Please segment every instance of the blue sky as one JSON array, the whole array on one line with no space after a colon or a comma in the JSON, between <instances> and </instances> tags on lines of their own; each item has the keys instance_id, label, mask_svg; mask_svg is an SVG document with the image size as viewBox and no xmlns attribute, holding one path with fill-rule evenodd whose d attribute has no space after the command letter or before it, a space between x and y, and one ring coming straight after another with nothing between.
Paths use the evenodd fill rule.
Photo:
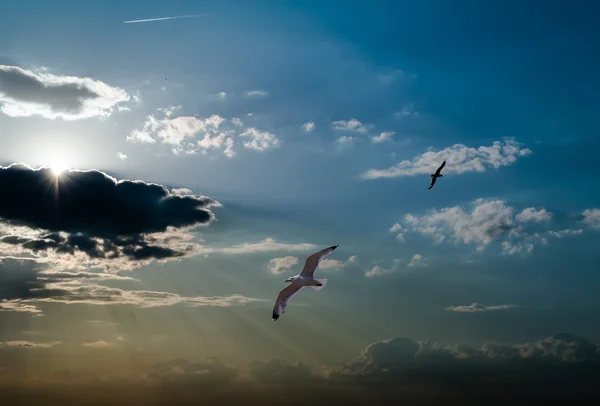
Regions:
<instances>
[{"instance_id":1,"label":"blue sky","mask_svg":"<svg viewBox=\"0 0 600 406\"><path fill-rule=\"evenodd\" d=\"M5 167L11 163L100 170L117 179L142 180L216 199L222 206L210 208L217 220L198 228L173 231L189 246L189 255L157 261L91 261L84 255L59 255L1 243L5 308L1 313L0 342L58 343L47 351L88 351L87 342L134 358L142 348L152 348L154 359L219 357L234 365L279 358L322 366L336 365L358 356L367 345L396 336L478 346L486 342L520 343L537 341L560 330L600 342L600 301L596 293L600 211L600 195L595 186L599 142L596 115L599 106L597 6L596 2L523 2L432 1L280 1L184 1L72 2L14 2L0 16L0 161ZM289 275L299 271L306 255L333 244L340 244L321 273L330 282L323 292L303 291L276 324L269 319L273 301ZM47 290L61 289L64 294L39 301L14 294L27 278ZM39 274L57 272L99 272L105 275L91 282L80 276L48 282ZM19 217L2 220L2 236L42 231L29 224L17 229ZM131 24L122 21L209 12L201 17ZM428 191L429 175L445 159L444 176ZM104 286L120 290L119 297L107 305L99 292ZM82 286L88 296L78 303L73 288ZM110 362L95 354L91 359L110 370ZM138 292L162 292L164 300ZM89 322L114 326L89 329ZM162 234L165 247L173 242Z\"/></svg>"}]
</instances>

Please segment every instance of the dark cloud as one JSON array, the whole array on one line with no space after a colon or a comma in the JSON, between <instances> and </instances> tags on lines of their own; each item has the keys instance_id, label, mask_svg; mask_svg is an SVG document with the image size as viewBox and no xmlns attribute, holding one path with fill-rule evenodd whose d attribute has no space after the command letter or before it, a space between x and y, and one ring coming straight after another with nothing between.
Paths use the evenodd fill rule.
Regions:
<instances>
[{"instance_id":1,"label":"dark cloud","mask_svg":"<svg viewBox=\"0 0 600 406\"><path fill-rule=\"evenodd\" d=\"M123 255L133 260L160 259L184 255L185 251L174 249L168 244L179 237L172 236L160 243L160 239L147 234L163 233L169 230L207 224L215 218L209 208L219 203L209 197L172 194L164 186L141 181L117 180L102 172L95 170L82 171L73 169L56 177L49 168L33 169L25 165L14 164L7 167L0 167L0 189L3 193L3 198L0 202L0 218L14 228L21 226L40 231L37 235L10 233L10 227L0 239L0 243L16 245L35 252L51 250L60 254L84 253L93 258L116 258Z\"/></svg>"},{"instance_id":2,"label":"dark cloud","mask_svg":"<svg viewBox=\"0 0 600 406\"><path fill-rule=\"evenodd\" d=\"M258 382L267 384L298 383L305 384L311 380L320 379L313 372L310 367L300 362L296 364L291 364L284 360L274 359L267 362L259 361L253 361L249 366L249 372L251 377Z\"/></svg>"},{"instance_id":3,"label":"dark cloud","mask_svg":"<svg viewBox=\"0 0 600 406\"><path fill-rule=\"evenodd\" d=\"M158 383L208 385L218 385L227 384L235 378L237 373L237 369L227 365L217 358L210 357L200 362L193 362L183 359L176 359L159 363L149 368L145 375L147 380Z\"/></svg>"},{"instance_id":4,"label":"dark cloud","mask_svg":"<svg viewBox=\"0 0 600 406\"><path fill-rule=\"evenodd\" d=\"M568 378L563 374L570 373L569 379L600 378L600 347L579 336L566 333L557 333L547 338L536 342L516 345L508 345L488 343L477 349L463 345L448 345L441 343L425 341L417 342L407 338L397 338L373 343L367 347L362 355L349 363L333 370L330 376L334 379L365 381L378 381L424 379L434 381L441 380L447 382L464 383L465 379L476 380L497 379L501 380L522 381L556 378Z\"/></svg>"}]
</instances>

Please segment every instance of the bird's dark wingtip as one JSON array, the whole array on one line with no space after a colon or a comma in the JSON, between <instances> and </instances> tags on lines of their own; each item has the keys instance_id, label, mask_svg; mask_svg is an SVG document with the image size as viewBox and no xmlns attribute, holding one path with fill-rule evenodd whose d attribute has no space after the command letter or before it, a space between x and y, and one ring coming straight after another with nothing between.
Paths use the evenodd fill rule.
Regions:
<instances>
[{"instance_id":1,"label":"bird's dark wingtip","mask_svg":"<svg viewBox=\"0 0 600 406\"><path fill-rule=\"evenodd\" d=\"M279 317L279 315L275 313L273 313L272 316L273 321L276 321Z\"/></svg>"},{"instance_id":2,"label":"bird's dark wingtip","mask_svg":"<svg viewBox=\"0 0 600 406\"><path fill-rule=\"evenodd\" d=\"M331 245L330 249L335 250L338 246L339 248L339 244L336 245L332 246Z\"/></svg>"}]
</instances>

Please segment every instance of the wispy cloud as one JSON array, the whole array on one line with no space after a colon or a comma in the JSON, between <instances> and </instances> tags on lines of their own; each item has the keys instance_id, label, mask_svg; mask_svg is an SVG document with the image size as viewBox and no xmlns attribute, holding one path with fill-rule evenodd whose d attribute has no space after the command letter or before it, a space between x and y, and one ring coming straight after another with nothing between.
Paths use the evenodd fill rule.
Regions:
<instances>
[{"instance_id":1,"label":"wispy cloud","mask_svg":"<svg viewBox=\"0 0 600 406\"><path fill-rule=\"evenodd\" d=\"M134 20L123 21L123 23L127 24L136 23L151 22L169 20L176 19L193 18L203 16L207 16L211 14L212 13L203 13L205 14L183 15L180 16L162 17L146 19Z\"/></svg>"},{"instance_id":2,"label":"wispy cloud","mask_svg":"<svg viewBox=\"0 0 600 406\"><path fill-rule=\"evenodd\" d=\"M514 309L517 308L521 308L522 306L515 305L511 304L499 305L495 305L489 306L477 303L472 303L471 305L465 306L466 305L458 306L450 306L445 309L456 312L464 312L468 313L483 312Z\"/></svg>"}]
</instances>

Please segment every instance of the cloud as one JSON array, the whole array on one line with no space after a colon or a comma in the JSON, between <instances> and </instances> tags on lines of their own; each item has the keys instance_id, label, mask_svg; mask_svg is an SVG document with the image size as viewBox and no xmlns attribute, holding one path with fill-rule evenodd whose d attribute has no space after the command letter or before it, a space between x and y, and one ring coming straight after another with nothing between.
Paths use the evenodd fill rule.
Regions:
<instances>
[{"instance_id":1,"label":"cloud","mask_svg":"<svg viewBox=\"0 0 600 406\"><path fill-rule=\"evenodd\" d=\"M117 87L112 87L101 81L85 78L70 76L60 76L44 72L35 72L15 66L0 65L0 111L9 116L18 117L40 116L49 119L77 120L95 117L107 117L133 99L126 91Z\"/></svg>"},{"instance_id":2,"label":"cloud","mask_svg":"<svg viewBox=\"0 0 600 406\"><path fill-rule=\"evenodd\" d=\"M408 104L410 105L404 106L402 110L395 113L397 117L418 116L419 112L414 109L414 105L412 104Z\"/></svg>"},{"instance_id":3,"label":"cloud","mask_svg":"<svg viewBox=\"0 0 600 406\"><path fill-rule=\"evenodd\" d=\"M91 348L95 348L99 349L104 348L111 347L114 345L105 341L101 340L102 341L98 341L85 343L82 344L82 347Z\"/></svg>"},{"instance_id":4,"label":"cloud","mask_svg":"<svg viewBox=\"0 0 600 406\"><path fill-rule=\"evenodd\" d=\"M414 254L408 266L409 267L425 266L426 265L423 261L423 257L419 254Z\"/></svg>"},{"instance_id":5,"label":"cloud","mask_svg":"<svg viewBox=\"0 0 600 406\"><path fill-rule=\"evenodd\" d=\"M393 264L390 268L385 268L379 265L374 266L369 270L365 272L365 276L369 278L374 277L378 277L391 273L396 272L400 263L400 259L395 259L393 260Z\"/></svg>"},{"instance_id":6,"label":"cloud","mask_svg":"<svg viewBox=\"0 0 600 406\"><path fill-rule=\"evenodd\" d=\"M104 306L109 305L128 305L143 308L168 307L178 305L193 307L221 307L242 306L255 303L263 303L265 299L252 298L237 294L226 296L207 296L187 297L174 293L161 291L129 290L109 287L83 281L79 279L67 280L58 278L54 281L49 282L35 293L36 297L3 301L2 305L12 303L34 305L38 303L52 303L92 305Z\"/></svg>"},{"instance_id":7,"label":"cloud","mask_svg":"<svg viewBox=\"0 0 600 406\"><path fill-rule=\"evenodd\" d=\"M543 222L551 220L553 214L548 212L543 208L539 210L533 207L525 209L516 216L516 219L522 222Z\"/></svg>"},{"instance_id":8,"label":"cloud","mask_svg":"<svg viewBox=\"0 0 600 406\"><path fill-rule=\"evenodd\" d=\"M350 145L354 142L355 138L351 136L341 136L336 139L337 144L338 143L344 145Z\"/></svg>"},{"instance_id":9,"label":"cloud","mask_svg":"<svg viewBox=\"0 0 600 406\"><path fill-rule=\"evenodd\" d=\"M199 362L190 362L184 359L176 359L158 363L149 368L145 374L145 378L148 382L163 383L173 383L182 384L187 383L197 385L220 385L229 383L237 376L237 369L224 363L219 359L215 357L211 357Z\"/></svg>"},{"instance_id":10,"label":"cloud","mask_svg":"<svg viewBox=\"0 0 600 406\"><path fill-rule=\"evenodd\" d=\"M8 341L4 343L0 342L0 347L9 348L15 348L38 349L46 349L51 348L62 343L58 342L42 343L38 343L27 341L16 341Z\"/></svg>"},{"instance_id":11,"label":"cloud","mask_svg":"<svg viewBox=\"0 0 600 406\"><path fill-rule=\"evenodd\" d=\"M518 158L530 155L532 151L511 139L507 138L503 142L497 141L490 146L481 146L477 148L469 147L462 144L457 144L439 151L431 150L415 157L411 160L405 160L387 169L370 169L361 175L363 179L391 178L433 173L443 160L447 161L444 171L445 174L462 174L468 172L483 172L488 168L496 169L511 165L516 162Z\"/></svg>"},{"instance_id":12,"label":"cloud","mask_svg":"<svg viewBox=\"0 0 600 406\"><path fill-rule=\"evenodd\" d=\"M267 238L259 243L245 243L229 247L212 249L216 252L228 254L245 254L269 252L284 251L308 251L316 248L316 245L308 243L288 244L278 242L271 238Z\"/></svg>"},{"instance_id":13,"label":"cloud","mask_svg":"<svg viewBox=\"0 0 600 406\"><path fill-rule=\"evenodd\" d=\"M420 382L468 382L472 385L476 382L490 382L490 378L510 378L510 382L518 381L522 383L555 376L564 378L569 374L565 368L569 368L571 374L579 372L579 375L571 375L574 382L585 376L591 377L590 371L600 365L600 352L598 347L582 337L566 333L556 333L550 337L536 342L512 345L487 343L478 348L462 345L450 345L438 342L422 341L414 341L405 337L394 338L373 343L366 347L361 356L331 371L330 375L331 379L352 382L367 380L371 381L397 383L402 379L416 380Z\"/></svg>"},{"instance_id":14,"label":"cloud","mask_svg":"<svg viewBox=\"0 0 600 406\"><path fill-rule=\"evenodd\" d=\"M266 362L260 361L253 361L248 368L251 378L258 382L270 385L292 384L295 383L302 385L310 384L311 381L319 379L318 375L314 374L311 368L301 362L293 364L281 359L273 359Z\"/></svg>"},{"instance_id":15,"label":"cloud","mask_svg":"<svg viewBox=\"0 0 600 406\"><path fill-rule=\"evenodd\" d=\"M270 271L275 274L290 271L293 266L298 265L299 261L297 257L289 256L285 256L287 257L283 257L275 258L271 259L268 266Z\"/></svg>"},{"instance_id":16,"label":"cloud","mask_svg":"<svg viewBox=\"0 0 600 406\"><path fill-rule=\"evenodd\" d=\"M102 172L95 170L69 170L57 178L48 167L35 169L19 164L14 164L7 167L0 167L0 187L4 197L0 203L0 256L22 255L33 252L40 263L62 261L65 267L81 265L97 266L121 259L129 261L158 260L190 255L202 248L191 240L195 237L189 233L192 228L210 223L215 218L210 208L220 204L209 197L171 194L164 186L137 181L117 180Z\"/></svg>"},{"instance_id":17,"label":"cloud","mask_svg":"<svg viewBox=\"0 0 600 406\"><path fill-rule=\"evenodd\" d=\"M273 134L269 132L265 131L261 131L253 127L247 129L239 135L242 137L246 137L250 140L243 143L244 147L251 149L262 151L271 148L278 146L280 142L278 138Z\"/></svg>"},{"instance_id":18,"label":"cloud","mask_svg":"<svg viewBox=\"0 0 600 406\"><path fill-rule=\"evenodd\" d=\"M127 159L127 155L121 152L119 152L118 151L117 156L120 160L124 160Z\"/></svg>"},{"instance_id":19,"label":"cloud","mask_svg":"<svg viewBox=\"0 0 600 406\"><path fill-rule=\"evenodd\" d=\"M371 138L374 143L380 143L386 141L390 141L395 134L395 132L391 131L383 131L385 132L381 132L378 136L372 136Z\"/></svg>"},{"instance_id":20,"label":"cloud","mask_svg":"<svg viewBox=\"0 0 600 406\"><path fill-rule=\"evenodd\" d=\"M582 213L583 217L583 222L588 225L594 228L600 228L600 209L587 209Z\"/></svg>"},{"instance_id":21,"label":"cloud","mask_svg":"<svg viewBox=\"0 0 600 406\"><path fill-rule=\"evenodd\" d=\"M309 122L304 123L302 127L303 127L306 132L310 132L314 130L315 128L315 123L311 121Z\"/></svg>"},{"instance_id":22,"label":"cloud","mask_svg":"<svg viewBox=\"0 0 600 406\"><path fill-rule=\"evenodd\" d=\"M351 118L350 120L346 121L342 120L338 121L334 121L332 124L332 128L337 131L353 131L363 133L367 133L368 131L365 125L355 118Z\"/></svg>"},{"instance_id":23,"label":"cloud","mask_svg":"<svg viewBox=\"0 0 600 406\"><path fill-rule=\"evenodd\" d=\"M445 309L455 312L464 312L468 313L483 312L506 310L520 308L521 306L511 304L499 305L494 305L490 306L477 303L473 303L467 306L466 305L458 306L450 306Z\"/></svg>"},{"instance_id":24,"label":"cloud","mask_svg":"<svg viewBox=\"0 0 600 406\"><path fill-rule=\"evenodd\" d=\"M225 92L221 92L220 91L219 96L221 99L225 99L227 95L227 93Z\"/></svg>"},{"instance_id":25,"label":"cloud","mask_svg":"<svg viewBox=\"0 0 600 406\"><path fill-rule=\"evenodd\" d=\"M350 256L346 261L336 260L337 259L324 258L320 261L319 266L319 268L324 269L340 269L344 267L349 264L355 263L359 260L357 256Z\"/></svg>"},{"instance_id":26,"label":"cloud","mask_svg":"<svg viewBox=\"0 0 600 406\"><path fill-rule=\"evenodd\" d=\"M437 242L445 242L449 237L465 244L475 243L478 250L482 250L495 239L501 235L506 234L514 228L513 209L507 206L505 201L497 200L487 201L483 199L477 199L472 204L472 210L468 212L459 207L454 207L431 211L420 218L408 213L405 217L406 223L411 226L412 230L430 236Z\"/></svg>"},{"instance_id":27,"label":"cloud","mask_svg":"<svg viewBox=\"0 0 600 406\"><path fill-rule=\"evenodd\" d=\"M165 117L160 119L152 115L147 116L142 129L133 129L127 137L127 141L166 145L176 154L191 154L213 150L221 151L225 156L231 158L236 155L235 148L237 138L242 137L248 139L242 143L246 149L265 150L279 145L280 141L275 135L267 131L262 131L253 127L242 129L243 123L237 116L228 121L219 115L214 114L206 118L198 118L194 116L184 116L172 117L174 112L181 106L172 106L165 109L158 109L164 113Z\"/></svg>"},{"instance_id":28,"label":"cloud","mask_svg":"<svg viewBox=\"0 0 600 406\"><path fill-rule=\"evenodd\" d=\"M260 90L254 90L252 91L247 91L246 94L249 97L263 97L267 95L268 93L264 91Z\"/></svg>"},{"instance_id":29,"label":"cloud","mask_svg":"<svg viewBox=\"0 0 600 406\"><path fill-rule=\"evenodd\" d=\"M401 241L404 241L404 234L406 230L399 223L395 223L389 230L389 232L394 233L396 233L396 238Z\"/></svg>"}]
</instances>

